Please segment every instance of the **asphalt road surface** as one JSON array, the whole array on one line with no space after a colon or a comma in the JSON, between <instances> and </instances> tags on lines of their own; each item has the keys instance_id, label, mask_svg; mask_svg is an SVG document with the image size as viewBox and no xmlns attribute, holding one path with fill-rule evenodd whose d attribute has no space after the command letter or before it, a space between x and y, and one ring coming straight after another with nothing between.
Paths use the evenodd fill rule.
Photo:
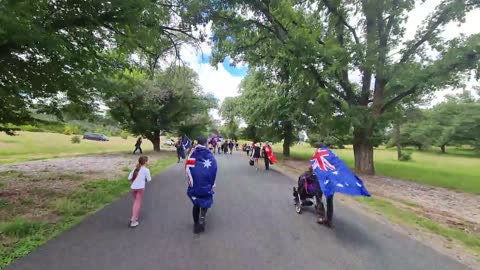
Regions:
<instances>
[{"instance_id":1,"label":"asphalt road surface","mask_svg":"<svg viewBox=\"0 0 480 270\"><path fill-rule=\"evenodd\" d=\"M186 179L182 164L178 164L156 177L147 187L139 227L133 230L127 227L131 209L131 196L125 196L92 216L85 219L82 223L41 247L26 257L18 260L6 269L29 270L97 270L138 270L142 269L181 270L185 269L202 270L272 269L301 270L393 269L406 270L421 269L450 270L467 268L453 260L365 216L337 203L335 207L334 228L330 229L316 224L313 211L307 211L300 215L295 213L291 194L292 180L274 171L255 170L248 165L248 159L241 152L231 156L217 155L219 169L214 207L208 212L206 233L194 236L192 229L191 204L186 195Z\"/></svg>"}]
</instances>

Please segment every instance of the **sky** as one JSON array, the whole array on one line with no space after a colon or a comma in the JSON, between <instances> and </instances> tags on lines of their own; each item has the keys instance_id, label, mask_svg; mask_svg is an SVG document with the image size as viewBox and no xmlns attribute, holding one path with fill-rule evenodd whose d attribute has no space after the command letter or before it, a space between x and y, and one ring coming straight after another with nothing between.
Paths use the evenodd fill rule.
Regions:
<instances>
[{"instance_id":1,"label":"sky","mask_svg":"<svg viewBox=\"0 0 480 270\"><path fill-rule=\"evenodd\" d=\"M236 96L239 94L238 89L241 81L248 71L248 65L231 66L229 58L215 66L211 66L209 62L212 48L206 41L198 48L187 45L181 48L181 57L183 61L198 73L200 83L204 91L213 93L218 98L220 103L227 97ZM465 34L469 35L480 32L480 10L476 10L467 14L466 22L460 25L455 23L450 24L445 27L443 34L443 38L450 39ZM413 38L418 27L422 22L434 9L442 0L427 0L422 4L417 4L417 7L410 13L409 18L406 23L406 38ZM463 89L447 89L436 93L431 103L435 104L443 101L446 94L454 92L461 92ZM220 119L217 109L210 112L214 118ZM469 88L478 83L472 79L467 84ZM211 35L211 25L207 25L205 30L208 35Z\"/></svg>"}]
</instances>

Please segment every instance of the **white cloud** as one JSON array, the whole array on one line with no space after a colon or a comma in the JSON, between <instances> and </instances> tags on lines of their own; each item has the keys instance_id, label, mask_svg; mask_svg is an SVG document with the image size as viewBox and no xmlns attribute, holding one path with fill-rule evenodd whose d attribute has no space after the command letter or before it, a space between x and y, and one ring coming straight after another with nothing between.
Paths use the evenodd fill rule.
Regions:
<instances>
[{"instance_id":1,"label":"white cloud","mask_svg":"<svg viewBox=\"0 0 480 270\"><path fill-rule=\"evenodd\" d=\"M213 93L221 102L226 97L238 95L238 88L243 77L235 77L228 72L221 63L214 67L207 63L202 63L202 53L196 49L190 46L186 46L182 48L181 56L183 61L187 63L190 67L198 73L200 83L204 90L204 91Z\"/></svg>"}]
</instances>

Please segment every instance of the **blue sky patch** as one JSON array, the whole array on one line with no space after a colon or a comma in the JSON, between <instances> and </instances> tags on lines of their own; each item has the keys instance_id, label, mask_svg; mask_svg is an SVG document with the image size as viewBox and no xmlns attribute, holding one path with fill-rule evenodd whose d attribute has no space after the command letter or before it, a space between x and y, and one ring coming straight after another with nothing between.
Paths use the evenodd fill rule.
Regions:
<instances>
[{"instance_id":1,"label":"blue sky patch","mask_svg":"<svg viewBox=\"0 0 480 270\"><path fill-rule=\"evenodd\" d=\"M230 63L231 59L230 57L226 57L223 62L223 66L227 72L229 72L232 76L239 77L243 77L247 74L248 70L248 67L244 66L231 66ZM208 55L204 54L200 56L200 63L205 64L209 64L211 56L212 55Z\"/></svg>"}]
</instances>

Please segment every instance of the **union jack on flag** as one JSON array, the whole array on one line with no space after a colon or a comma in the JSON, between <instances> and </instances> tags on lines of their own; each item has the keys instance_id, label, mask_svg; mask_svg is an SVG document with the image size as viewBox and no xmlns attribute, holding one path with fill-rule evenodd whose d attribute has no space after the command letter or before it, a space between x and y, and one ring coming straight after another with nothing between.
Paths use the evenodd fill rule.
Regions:
<instances>
[{"instance_id":1,"label":"union jack on flag","mask_svg":"<svg viewBox=\"0 0 480 270\"><path fill-rule=\"evenodd\" d=\"M191 152L187 159L185 164L185 168L188 180L189 187L194 187L197 183L201 186L205 186L205 182L207 184L215 181L217 170L217 163L211 151L201 145L197 145Z\"/></svg>"},{"instance_id":2,"label":"union jack on flag","mask_svg":"<svg viewBox=\"0 0 480 270\"><path fill-rule=\"evenodd\" d=\"M316 151L310 162L324 194L328 197L332 196L334 193L338 192L354 196L370 196L370 195L363 183L363 181L351 171L346 164L327 147L322 147Z\"/></svg>"}]
</instances>

